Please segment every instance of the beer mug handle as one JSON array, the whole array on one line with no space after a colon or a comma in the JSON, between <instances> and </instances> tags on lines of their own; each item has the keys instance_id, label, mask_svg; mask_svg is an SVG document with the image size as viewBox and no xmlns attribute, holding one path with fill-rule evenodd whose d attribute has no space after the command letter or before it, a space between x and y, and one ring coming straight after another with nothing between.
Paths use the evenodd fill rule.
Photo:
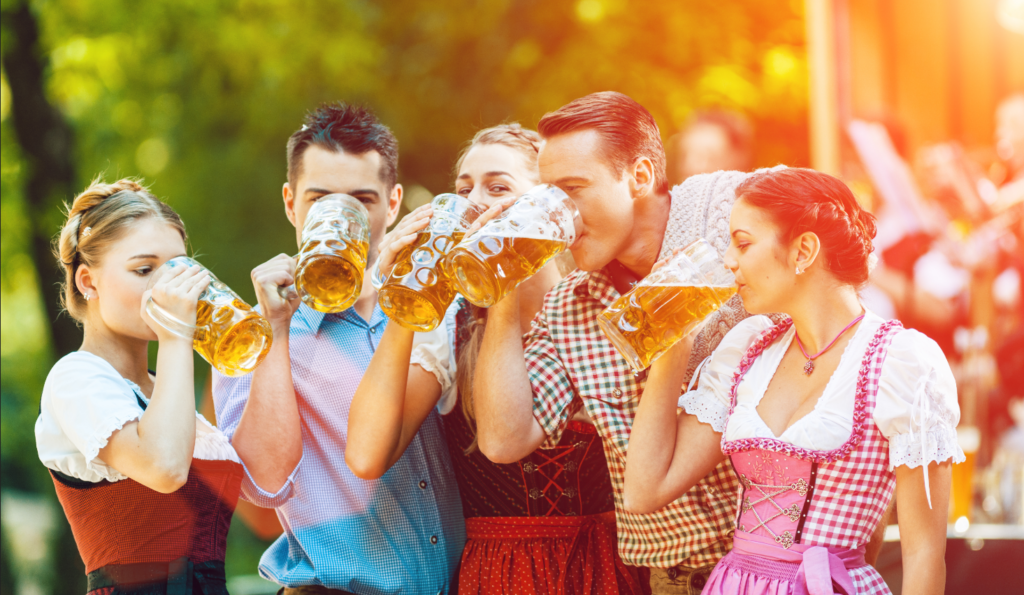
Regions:
<instances>
[{"instance_id":1,"label":"beer mug handle","mask_svg":"<svg viewBox=\"0 0 1024 595\"><path fill-rule=\"evenodd\" d=\"M379 265L379 257L374 263L369 272L370 281L372 286L376 291L380 291L385 282L385 279L381 272Z\"/></svg>"},{"instance_id":2,"label":"beer mug handle","mask_svg":"<svg viewBox=\"0 0 1024 595\"><path fill-rule=\"evenodd\" d=\"M283 299L289 301L297 299L300 297L297 291L295 284L294 283L286 286L278 286L277 291L279 296Z\"/></svg>"},{"instance_id":3,"label":"beer mug handle","mask_svg":"<svg viewBox=\"0 0 1024 595\"><path fill-rule=\"evenodd\" d=\"M146 310L151 318L163 327L174 334L185 339L202 340L205 336L206 328L185 323L162 308L150 297L147 302L146 306Z\"/></svg>"}]
</instances>

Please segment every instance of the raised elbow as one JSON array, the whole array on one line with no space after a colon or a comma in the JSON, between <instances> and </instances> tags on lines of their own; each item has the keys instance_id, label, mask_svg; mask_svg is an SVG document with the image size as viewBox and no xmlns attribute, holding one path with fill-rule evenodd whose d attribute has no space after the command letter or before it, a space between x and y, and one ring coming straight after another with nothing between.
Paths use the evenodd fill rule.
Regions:
<instances>
[{"instance_id":1,"label":"raised elbow","mask_svg":"<svg viewBox=\"0 0 1024 595\"><path fill-rule=\"evenodd\" d=\"M631 514L650 514L662 508L649 492L645 495L640 493L638 489L630 489L628 478L623 493L623 507L625 511Z\"/></svg>"},{"instance_id":2,"label":"raised elbow","mask_svg":"<svg viewBox=\"0 0 1024 595\"><path fill-rule=\"evenodd\" d=\"M158 478L147 486L156 491L163 494L170 494L179 490L187 483L189 475L189 467L183 468L174 468L162 470Z\"/></svg>"},{"instance_id":3,"label":"raised elbow","mask_svg":"<svg viewBox=\"0 0 1024 595\"><path fill-rule=\"evenodd\" d=\"M389 467L385 465L380 464L369 457L359 456L350 449L346 451L345 458L346 463L352 473L357 477L364 480L376 480L383 476L387 471Z\"/></svg>"},{"instance_id":4,"label":"raised elbow","mask_svg":"<svg viewBox=\"0 0 1024 595\"><path fill-rule=\"evenodd\" d=\"M516 463L529 453L524 454L519 452L515 447L507 442L486 439L482 436L478 434L478 445L482 454L490 461L497 464L509 464Z\"/></svg>"}]
</instances>

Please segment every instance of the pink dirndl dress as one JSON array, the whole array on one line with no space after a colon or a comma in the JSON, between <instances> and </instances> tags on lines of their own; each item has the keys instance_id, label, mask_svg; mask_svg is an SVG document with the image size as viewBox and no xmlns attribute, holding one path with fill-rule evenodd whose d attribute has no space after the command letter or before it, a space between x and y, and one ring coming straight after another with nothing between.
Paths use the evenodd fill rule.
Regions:
<instances>
[{"instance_id":1,"label":"pink dirndl dress","mask_svg":"<svg viewBox=\"0 0 1024 595\"><path fill-rule=\"evenodd\" d=\"M890 502L895 488L895 474L889 467L889 443L872 419L879 377L888 346L901 327L897 320L883 323L872 338L862 360L857 380L853 416L853 429L848 440L837 449L825 451L810 450L773 438L722 439L723 452L729 456L742 482L742 491L733 550L715 567L702 593L708 594L795 595L891 593L879 573L864 561L865 547ZM738 385L759 355L792 325L791 320L766 329L744 355L732 381L730 417L735 406Z\"/></svg>"}]
</instances>

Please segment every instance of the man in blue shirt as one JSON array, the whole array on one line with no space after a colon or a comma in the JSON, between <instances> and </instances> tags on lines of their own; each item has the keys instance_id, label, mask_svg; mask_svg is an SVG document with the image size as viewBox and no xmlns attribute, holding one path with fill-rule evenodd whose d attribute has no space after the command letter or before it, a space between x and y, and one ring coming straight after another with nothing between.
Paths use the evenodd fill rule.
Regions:
<instances>
[{"instance_id":1,"label":"man in blue shirt","mask_svg":"<svg viewBox=\"0 0 1024 595\"><path fill-rule=\"evenodd\" d=\"M272 460L279 469L290 473L291 488L271 493L249 489L257 505L276 509L285 532L261 557L260 574L284 586L284 595L303 595L347 592L363 595L398 593L432 595L448 593L465 541L460 501L438 414L432 412L398 463L378 480L364 481L354 476L344 462L350 402L388 321L377 303L377 293L367 280L354 306L338 314L325 314L278 296L277 288L294 282L295 260L283 253L253 270L252 276L261 310L273 327L274 344L267 358L252 374L237 379L216 375L213 389L218 421L241 456ZM398 213L403 189L397 182L397 140L367 109L337 103L325 105L308 115L304 125L287 141L288 179L283 188L284 209L299 242L306 215L315 200L333 193L349 194L362 202L369 212L370 234L369 265L376 260L379 241ZM260 477L247 477L246 482L259 483Z\"/></svg>"}]
</instances>

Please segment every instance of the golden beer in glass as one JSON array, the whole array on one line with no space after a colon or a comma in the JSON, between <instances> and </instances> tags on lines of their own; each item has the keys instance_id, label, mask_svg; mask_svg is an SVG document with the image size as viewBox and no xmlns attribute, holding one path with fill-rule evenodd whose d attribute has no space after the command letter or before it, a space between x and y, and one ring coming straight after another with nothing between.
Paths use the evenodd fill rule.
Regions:
<instances>
[{"instance_id":1,"label":"golden beer in glass","mask_svg":"<svg viewBox=\"0 0 1024 595\"><path fill-rule=\"evenodd\" d=\"M455 297L456 291L444 265L445 256L459 243L474 220L484 212L484 208L464 197L453 194L442 194L435 197L432 202L433 213L427 227L419 233L415 241L401 250L396 256L394 264L379 292L379 304L388 317L407 329L422 332L430 331L438 326Z\"/></svg>"},{"instance_id":2,"label":"golden beer in glass","mask_svg":"<svg viewBox=\"0 0 1024 595\"><path fill-rule=\"evenodd\" d=\"M448 257L447 264L458 290L468 301L480 307L489 307L501 300L514 288L541 269L551 258L568 248L576 239L575 223L579 215L575 204L563 191L552 185L540 185L523 194L508 210L463 240Z\"/></svg>"},{"instance_id":3,"label":"golden beer in glass","mask_svg":"<svg viewBox=\"0 0 1024 595\"><path fill-rule=\"evenodd\" d=\"M269 322L244 301L226 285L207 270L211 278L210 284L199 297L195 326L178 319L162 308L151 298L146 305L147 313L160 325L181 337L193 339L194 349L217 370L227 376L240 376L253 371L264 359L272 344L272 332ZM167 261L161 268L168 270L179 266L203 266L189 257L177 257Z\"/></svg>"},{"instance_id":4,"label":"golden beer in glass","mask_svg":"<svg viewBox=\"0 0 1024 595\"><path fill-rule=\"evenodd\" d=\"M302 233L302 245L299 252L294 285L278 289L280 294L287 299L298 297L311 308L326 313L337 313L346 310L354 304L361 292L369 245L369 226L367 209L356 198L342 194L331 194L321 198L309 209Z\"/></svg>"},{"instance_id":5,"label":"golden beer in glass","mask_svg":"<svg viewBox=\"0 0 1024 595\"><path fill-rule=\"evenodd\" d=\"M974 426L957 427L957 441L965 455L965 462L952 465L951 508L948 522L955 524L960 518L966 518L969 523L972 519L972 508L974 489L974 476L975 458L980 446L980 430Z\"/></svg>"},{"instance_id":6,"label":"golden beer in glass","mask_svg":"<svg viewBox=\"0 0 1024 595\"><path fill-rule=\"evenodd\" d=\"M702 238L691 244L641 281L629 292L621 296L598 317L598 325L611 342L635 372L643 370L690 332L736 293L735 280L711 245Z\"/></svg>"}]
</instances>

